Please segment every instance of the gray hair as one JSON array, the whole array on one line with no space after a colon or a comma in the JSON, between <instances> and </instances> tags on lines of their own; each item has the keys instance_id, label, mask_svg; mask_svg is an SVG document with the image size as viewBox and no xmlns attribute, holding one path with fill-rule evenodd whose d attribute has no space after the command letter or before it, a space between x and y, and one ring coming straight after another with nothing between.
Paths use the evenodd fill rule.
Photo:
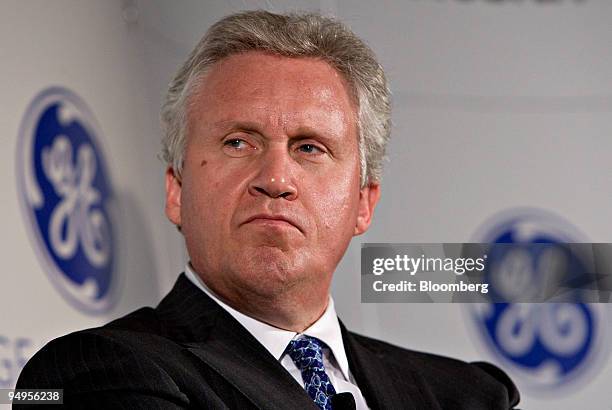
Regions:
<instances>
[{"instance_id":1,"label":"gray hair","mask_svg":"<svg viewBox=\"0 0 612 410\"><path fill-rule=\"evenodd\" d=\"M383 69L370 48L343 24L333 19L316 14L295 14L281 15L259 10L243 12L227 16L213 25L191 53L170 84L162 109L161 118L164 132L161 158L179 174L182 169L186 138L188 102L190 96L205 73L216 63L229 56L250 51L262 51L277 55L296 58L303 57L320 58L342 74L358 107L358 124L361 177L361 186L380 181L385 148L390 136L390 94Z\"/></svg>"}]
</instances>

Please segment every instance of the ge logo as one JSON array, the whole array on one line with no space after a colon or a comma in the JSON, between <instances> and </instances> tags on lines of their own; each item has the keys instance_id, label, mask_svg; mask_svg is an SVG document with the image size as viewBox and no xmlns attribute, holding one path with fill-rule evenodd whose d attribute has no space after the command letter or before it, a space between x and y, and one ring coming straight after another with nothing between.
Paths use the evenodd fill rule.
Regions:
<instances>
[{"instance_id":1,"label":"ge logo","mask_svg":"<svg viewBox=\"0 0 612 410\"><path fill-rule=\"evenodd\" d=\"M54 253L64 260L73 258L80 243L88 261L92 266L101 267L107 264L110 256L110 243L108 239L109 226L103 212L95 208L100 202L100 193L92 185L97 166L93 149L90 144L83 144L79 147L75 166L73 166L73 147L68 138L63 135L56 137L51 147L44 147L42 153L42 164L44 175L51 184L60 201L51 214L49 226L49 234L50 244Z\"/></svg>"},{"instance_id":2,"label":"ge logo","mask_svg":"<svg viewBox=\"0 0 612 410\"><path fill-rule=\"evenodd\" d=\"M100 135L93 114L78 96L64 88L51 88L38 95L27 110L20 132L18 181L22 206L35 248L43 266L60 292L78 308L91 313L98 313L108 310L113 303L114 273L114 240L112 222L113 195L103 153L98 142Z\"/></svg>"},{"instance_id":3,"label":"ge logo","mask_svg":"<svg viewBox=\"0 0 612 410\"><path fill-rule=\"evenodd\" d=\"M471 304L468 310L477 331L477 337L502 364L507 369L515 375L521 386L538 394L572 384L584 382L592 375L605 351L605 311L597 305L580 303L544 303L538 304L500 303L496 304ZM482 227L474 239L481 243L550 244L585 242L584 236L574 229L565 221L551 213L532 209L518 209L496 216ZM548 269L540 269L546 257L540 252L514 252L489 253L489 265L499 264L512 279L513 287L501 281L490 280L491 291L506 297L513 292L527 293L539 291L542 273ZM572 260L570 264L581 264L580 260ZM517 271L507 273L508 269Z\"/></svg>"},{"instance_id":4,"label":"ge logo","mask_svg":"<svg viewBox=\"0 0 612 410\"><path fill-rule=\"evenodd\" d=\"M498 342L499 346L507 355L516 359L527 356L537 342L541 344L542 352L547 352L557 358L565 358L574 356L588 346L589 340L593 337L592 316L586 306L581 304L554 304L498 304L498 312L492 312L486 320L494 322L493 318L498 317L493 330L493 338Z\"/></svg>"}]
</instances>

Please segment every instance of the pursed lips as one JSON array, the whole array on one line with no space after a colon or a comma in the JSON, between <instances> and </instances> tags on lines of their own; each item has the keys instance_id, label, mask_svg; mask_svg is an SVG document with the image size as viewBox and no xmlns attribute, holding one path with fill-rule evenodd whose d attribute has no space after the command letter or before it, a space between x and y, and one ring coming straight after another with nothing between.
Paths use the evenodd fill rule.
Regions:
<instances>
[{"instance_id":1,"label":"pursed lips","mask_svg":"<svg viewBox=\"0 0 612 410\"><path fill-rule=\"evenodd\" d=\"M268 222L273 224L275 220L280 224L289 224L303 233L303 231L300 226L293 218L283 215L259 214L250 217L242 224L248 224L248 223L260 221L264 223Z\"/></svg>"}]
</instances>

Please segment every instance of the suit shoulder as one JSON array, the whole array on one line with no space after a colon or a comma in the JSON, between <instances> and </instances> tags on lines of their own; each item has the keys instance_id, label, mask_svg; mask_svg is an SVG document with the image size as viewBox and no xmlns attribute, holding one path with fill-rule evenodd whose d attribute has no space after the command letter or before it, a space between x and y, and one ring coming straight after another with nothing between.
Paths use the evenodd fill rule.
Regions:
<instances>
[{"instance_id":1,"label":"suit shoulder","mask_svg":"<svg viewBox=\"0 0 612 410\"><path fill-rule=\"evenodd\" d=\"M451 376L457 374L461 374L465 375L465 371L481 373L479 366L460 360L440 355L407 349L393 344L351 332L351 334L361 345L385 360L391 360L399 363L406 362L410 362L411 367L417 366L420 371L426 372L439 373L440 377L446 375Z\"/></svg>"},{"instance_id":2,"label":"suit shoulder","mask_svg":"<svg viewBox=\"0 0 612 410\"><path fill-rule=\"evenodd\" d=\"M439 355L411 350L376 339L351 332L351 336L366 349L375 354L380 358L384 360L399 364L407 363L421 372L438 372L443 374L460 373L467 369L471 371L471 365L463 361Z\"/></svg>"},{"instance_id":3,"label":"suit shoulder","mask_svg":"<svg viewBox=\"0 0 612 410\"><path fill-rule=\"evenodd\" d=\"M167 379L159 358L164 356L172 342L159 334L158 324L152 309L142 308L100 327L81 330L51 340L28 361L21 372L17 384L18 388L41 388L57 386L70 386L78 391L87 380L96 380L96 385L100 386L99 379L108 375L124 380L142 380L146 374L153 374L162 379ZM95 383L91 383L92 389Z\"/></svg>"},{"instance_id":4,"label":"suit shoulder","mask_svg":"<svg viewBox=\"0 0 612 410\"><path fill-rule=\"evenodd\" d=\"M129 313L106 324L99 329L109 329L128 330L151 333L160 333L160 323L156 313L155 309L148 307L144 307Z\"/></svg>"},{"instance_id":5,"label":"suit shoulder","mask_svg":"<svg viewBox=\"0 0 612 410\"><path fill-rule=\"evenodd\" d=\"M50 341L29 360L22 370L17 382L16 389L64 389L64 405L71 408L183 408L188 406L189 400L183 392L160 358L166 349L159 343L154 344L157 348L152 350L149 336L140 346L137 342L137 335L142 334L132 328L124 329L120 326L110 327L106 326L75 332Z\"/></svg>"},{"instance_id":6,"label":"suit shoulder","mask_svg":"<svg viewBox=\"0 0 612 410\"><path fill-rule=\"evenodd\" d=\"M400 362L409 361L413 364L421 365L435 369L450 371L463 371L467 368L472 367L469 363L456 359L440 355L407 349L393 344L376 339L351 332L351 335L360 343L371 351L388 360L396 360Z\"/></svg>"},{"instance_id":7,"label":"suit shoulder","mask_svg":"<svg viewBox=\"0 0 612 410\"><path fill-rule=\"evenodd\" d=\"M100 342L116 343L128 346L133 344L141 350L149 345L144 341L151 340L159 341L165 339L165 332L162 323L159 319L155 309L148 307L143 307L111 321L102 326L98 327L80 330L58 338L53 341L57 343L69 343L80 338L85 339L94 339Z\"/></svg>"},{"instance_id":8,"label":"suit shoulder","mask_svg":"<svg viewBox=\"0 0 612 410\"><path fill-rule=\"evenodd\" d=\"M435 396L441 399L453 400L469 392L471 394L476 391L480 395L503 400L507 397L507 402L512 406L518 404L520 397L518 390L508 375L500 368L492 364L484 362L469 363L461 360L434 354L416 351L404 348L382 341L350 332L352 337L365 348L376 355L390 365L400 369L410 369L418 374L432 390Z\"/></svg>"}]
</instances>

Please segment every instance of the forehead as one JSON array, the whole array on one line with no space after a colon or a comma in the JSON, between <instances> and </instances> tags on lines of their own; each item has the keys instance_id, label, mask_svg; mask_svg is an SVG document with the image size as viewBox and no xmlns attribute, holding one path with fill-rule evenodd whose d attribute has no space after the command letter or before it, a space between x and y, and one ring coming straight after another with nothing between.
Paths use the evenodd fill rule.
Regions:
<instances>
[{"instance_id":1,"label":"forehead","mask_svg":"<svg viewBox=\"0 0 612 410\"><path fill-rule=\"evenodd\" d=\"M315 125L319 127L334 129L338 132L353 132L356 128L356 105L351 97L350 89L344 77L325 61L312 58L292 58L268 54L261 52L248 52L228 57L215 64L201 80L189 102L189 121L209 126L219 123L235 121L251 121L291 125Z\"/></svg>"}]
</instances>

